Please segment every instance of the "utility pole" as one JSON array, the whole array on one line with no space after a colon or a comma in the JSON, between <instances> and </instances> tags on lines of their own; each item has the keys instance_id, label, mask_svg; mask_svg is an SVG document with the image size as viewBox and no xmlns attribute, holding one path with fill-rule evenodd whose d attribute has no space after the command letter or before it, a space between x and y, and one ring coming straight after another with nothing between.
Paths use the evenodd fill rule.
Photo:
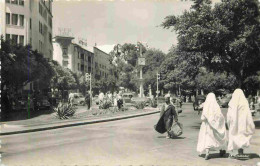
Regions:
<instances>
[{"instance_id":1,"label":"utility pole","mask_svg":"<svg viewBox=\"0 0 260 166\"><path fill-rule=\"evenodd\" d=\"M144 97L143 82L142 73L144 72L142 71L144 64L145 66L145 58L143 58L142 53L142 46L140 42L137 43L137 48L139 44L140 56L138 59L138 64L140 67L140 94L139 94L141 98Z\"/></svg>"},{"instance_id":2,"label":"utility pole","mask_svg":"<svg viewBox=\"0 0 260 166\"><path fill-rule=\"evenodd\" d=\"M159 92L158 83L160 78L160 74L157 72L156 76L157 74L157 92L156 90L157 97L156 95L157 99L157 107L159 103L158 102L159 93L161 92Z\"/></svg>"},{"instance_id":3,"label":"utility pole","mask_svg":"<svg viewBox=\"0 0 260 166\"><path fill-rule=\"evenodd\" d=\"M90 82L90 108L92 104L92 93L91 80L91 73L89 74L90 73L86 73L85 76L85 80Z\"/></svg>"}]
</instances>

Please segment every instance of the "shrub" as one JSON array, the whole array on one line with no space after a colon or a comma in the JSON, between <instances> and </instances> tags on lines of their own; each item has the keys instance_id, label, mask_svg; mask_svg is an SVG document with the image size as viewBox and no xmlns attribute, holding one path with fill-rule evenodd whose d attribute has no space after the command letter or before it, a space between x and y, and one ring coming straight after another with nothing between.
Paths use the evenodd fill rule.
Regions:
<instances>
[{"instance_id":1,"label":"shrub","mask_svg":"<svg viewBox=\"0 0 260 166\"><path fill-rule=\"evenodd\" d=\"M104 101L100 103L99 108L100 109L107 109L112 106L112 102L109 100L102 100Z\"/></svg>"},{"instance_id":2,"label":"shrub","mask_svg":"<svg viewBox=\"0 0 260 166\"><path fill-rule=\"evenodd\" d=\"M137 109L141 109L145 108L146 104L146 102L145 101L141 101L139 102L135 102L135 105L134 105Z\"/></svg>"},{"instance_id":3,"label":"shrub","mask_svg":"<svg viewBox=\"0 0 260 166\"><path fill-rule=\"evenodd\" d=\"M56 117L58 117L60 119L68 119L68 118L73 116L75 114L76 110L75 106L74 106L71 104L59 103L57 107L55 108L54 109L55 113L56 111Z\"/></svg>"}]
</instances>

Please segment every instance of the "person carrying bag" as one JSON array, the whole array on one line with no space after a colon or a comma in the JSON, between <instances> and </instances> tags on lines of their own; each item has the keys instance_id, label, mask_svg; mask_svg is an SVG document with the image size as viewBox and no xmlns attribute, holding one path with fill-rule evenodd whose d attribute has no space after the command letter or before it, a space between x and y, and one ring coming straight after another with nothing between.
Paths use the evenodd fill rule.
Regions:
<instances>
[{"instance_id":1,"label":"person carrying bag","mask_svg":"<svg viewBox=\"0 0 260 166\"><path fill-rule=\"evenodd\" d=\"M178 114L175 109L175 108L170 102L170 97L171 96L167 95L165 97L165 102L166 102L162 107L160 115L160 118L156 125L154 127L156 131L162 134L166 132L168 134L166 138L172 138L176 136L180 136L183 132L182 124L178 123Z\"/></svg>"}]
</instances>

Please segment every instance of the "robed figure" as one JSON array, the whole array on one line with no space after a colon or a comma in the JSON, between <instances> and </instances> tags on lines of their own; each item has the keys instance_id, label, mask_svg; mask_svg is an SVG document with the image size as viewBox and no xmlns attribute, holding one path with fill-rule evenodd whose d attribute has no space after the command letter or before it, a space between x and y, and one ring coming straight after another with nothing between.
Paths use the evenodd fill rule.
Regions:
<instances>
[{"instance_id":1,"label":"robed figure","mask_svg":"<svg viewBox=\"0 0 260 166\"><path fill-rule=\"evenodd\" d=\"M171 138L170 131L172 127L173 124L178 122L178 115L176 111L174 106L173 106L170 101L170 97L171 96L167 95L165 97L165 104L162 106L160 114L160 118L156 125L154 126L156 131L162 134L166 132L167 132L168 136L165 138Z\"/></svg>"}]
</instances>

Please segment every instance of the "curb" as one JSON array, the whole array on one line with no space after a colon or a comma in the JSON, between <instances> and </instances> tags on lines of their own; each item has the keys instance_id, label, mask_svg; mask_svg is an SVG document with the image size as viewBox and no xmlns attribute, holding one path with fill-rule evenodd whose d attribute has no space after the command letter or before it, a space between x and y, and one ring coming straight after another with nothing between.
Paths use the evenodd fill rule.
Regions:
<instances>
[{"instance_id":1,"label":"curb","mask_svg":"<svg viewBox=\"0 0 260 166\"><path fill-rule=\"evenodd\" d=\"M113 121L126 119L138 117L154 114L161 112L159 111L153 111L151 112L138 114L115 117L111 118L107 118L103 119L93 120L82 122L77 122L75 123L71 122L70 124L66 124L54 126L43 127L30 129L20 130L20 131L2 132L0 134L0 136L9 135L25 133L41 131L56 129L60 128L64 128L68 127L84 125L98 123Z\"/></svg>"}]
</instances>

